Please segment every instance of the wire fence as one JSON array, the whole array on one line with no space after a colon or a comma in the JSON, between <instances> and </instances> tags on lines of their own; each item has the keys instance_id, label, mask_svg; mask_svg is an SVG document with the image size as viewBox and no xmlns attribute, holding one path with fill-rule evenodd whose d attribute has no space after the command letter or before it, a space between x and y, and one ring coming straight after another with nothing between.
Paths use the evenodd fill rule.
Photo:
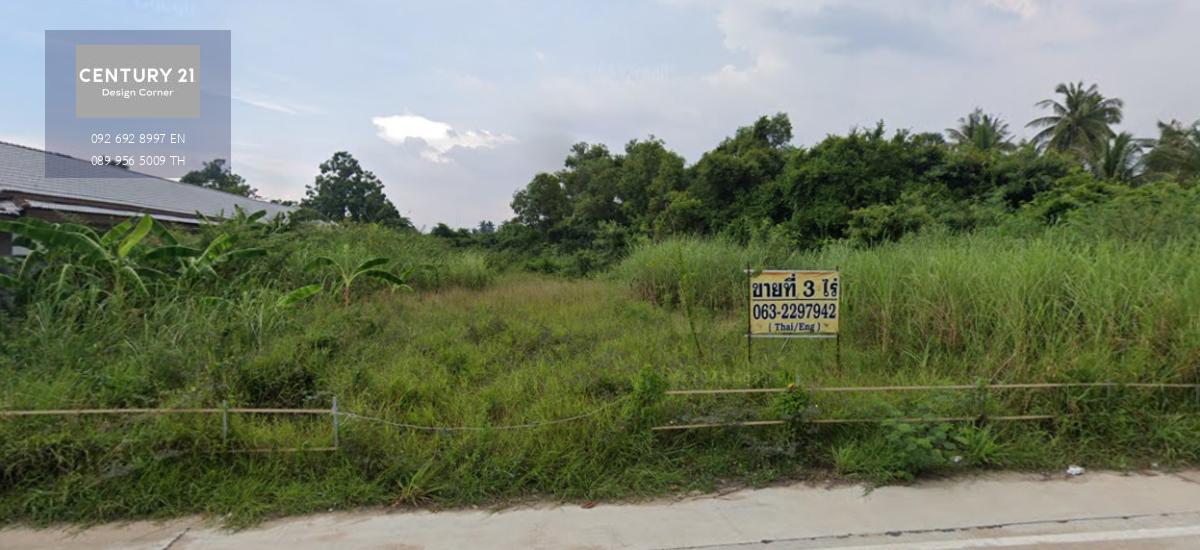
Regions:
<instances>
[{"instance_id":1,"label":"wire fence","mask_svg":"<svg viewBox=\"0 0 1200 550\"><path fill-rule=\"evenodd\" d=\"M536 428L573 422L594 416L632 397L628 395L604 404L585 413L563 418L508 425L464 426L437 426L421 425L391 421L376 417L372 417L351 413L340 413L348 418L377 423L396 428L421 431L446 432L477 431L499 431Z\"/></svg>"},{"instance_id":2,"label":"wire fence","mask_svg":"<svg viewBox=\"0 0 1200 550\"><path fill-rule=\"evenodd\" d=\"M246 407L194 408L106 408L58 409L0 410L0 418L59 416L102 416L125 415L221 415L222 433L222 441L228 446L230 426L229 414L312 415L332 415L334 420L333 431L333 446L313 447L223 449L221 452L243 454L282 452L286 453L301 452L329 452L338 450L337 398L334 398L332 407L328 409L302 408L250 408Z\"/></svg>"},{"instance_id":3,"label":"wire fence","mask_svg":"<svg viewBox=\"0 0 1200 550\"><path fill-rule=\"evenodd\" d=\"M568 417L506 425L452 426L436 426L399 422L339 410L336 396L330 409L300 408L248 408L244 407L198 408L108 408L0 410L0 418L51 416L143 415L169 415L220 414L222 419L222 439L227 442L230 429L229 414L329 415L332 420L332 445L327 447L265 448L249 449L229 449L224 452L233 453L308 452L329 452L340 450L341 418L374 423L405 430L436 432L480 432L531 429L574 422L595 416L629 399L632 395L626 395L583 413Z\"/></svg>"},{"instance_id":4,"label":"wire fence","mask_svg":"<svg viewBox=\"0 0 1200 550\"><path fill-rule=\"evenodd\" d=\"M223 413L246 414L281 414L314 415L332 414L331 409L301 409L279 408L235 408L104 408L82 409L47 409L25 410L0 410L0 417L37 416L103 415L152 414L214 414Z\"/></svg>"},{"instance_id":5,"label":"wire fence","mask_svg":"<svg viewBox=\"0 0 1200 550\"><path fill-rule=\"evenodd\" d=\"M677 390L667 390L666 395L697 395L775 393L794 391L798 389L815 393L829 392L898 392L947 390L952 391L975 390L1030 389L1078 388L1147 388L1154 389L1185 388L1200 389L1200 383L1131 383L1109 382L1081 382L1077 383L1019 383L939 385L880 386L814 387L794 386L771 388L703 389Z\"/></svg>"},{"instance_id":6,"label":"wire fence","mask_svg":"<svg viewBox=\"0 0 1200 550\"><path fill-rule=\"evenodd\" d=\"M329 415L332 423L332 446L318 447L227 449L230 453L308 452L331 452L340 450L341 419L345 419L381 425L398 429L425 432L481 432L532 429L581 421L598 415L633 397L626 395L579 414L560 418L505 425L444 426L409 423L339 410L336 396L330 408L264 408L242 407L172 408L103 408L0 410L0 419L7 418L49 416L220 414L222 419L222 439L227 442L229 434L229 414L262 415ZM736 395L804 391L814 393L857 393L940 391L984 391L1023 389L1089 388L1193 389L1200 403L1200 384L1174 383L1079 382L1075 383L1023 383L891 386L811 387L793 386L774 388L694 389L668 390L666 396ZM982 414L974 416L837 418L807 418L802 422L814 424L867 424L888 421L918 423L988 421L1002 422L1041 421L1073 416L1069 414L1028 414L987 416ZM706 422L652 426L651 431L665 431L710 428L784 425L791 421L784 419L767 419L724 422Z\"/></svg>"},{"instance_id":7,"label":"wire fence","mask_svg":"<svg viewBox=\"0 0 1200 550\"><path fill-rule=\"evenodd\" d=\"M985 399L979 401L981 411L978 415L970 416L875 417L871 418L806 418L801 421L810 424L868 424L889 421L911 423L1044 421L1079 416L1071 413L1048 414L987 415L986 410L986 393L997 390L1089 388L1101 388L1110 390L1123 388L1140 389L1194 389L1196 402L1200 404L1200 383L1077 382L1048 383L986 383L968 384L888 386L808 387L793 385L785 387L765 388L697 389L669 390L664 393L669 396L737 395L781 393L800 391L815 393L875 393L935 391L967 391L984 392ZM710 422L662 425L651 427L652 431L668 431L713 428L784 425L793 421L783 419Z\"/></svg>"}]
</instances>

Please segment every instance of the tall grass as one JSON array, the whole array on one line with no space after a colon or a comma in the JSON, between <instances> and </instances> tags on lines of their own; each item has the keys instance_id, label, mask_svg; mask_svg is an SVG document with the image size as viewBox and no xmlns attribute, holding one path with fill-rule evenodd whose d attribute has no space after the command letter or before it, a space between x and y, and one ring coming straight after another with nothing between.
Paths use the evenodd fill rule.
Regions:
<instances>
[{"instance_id":1,"label":"tall grass","mask_svg":"<svg viewBox=\"0 0 1200 550\"><path fill-rule=\"evenodd\" d=\"M688 293L693 305L717 309L727 309L745 300L746 277L743 271L747 265L761 267L771 256L763 249L755 246L743 247L724 240L693 237L680 237L657 243L638 244L629 256L612 270L611 275L629 285L636 295L658 305L674 306L681 304L681 281L690 281Z\"/></svg>"},{"instance_id":2,"label":"tall grass","mask_svg":"<svg viewBox=\"0 0 1200 550\"><path fill-rule=\"evenodd\" d=\"M668 331L627 332L628 324L671 317L637 303L622 303L620 293L603 284L520 279L486 290L447 289L404 296L385 291L344 308L330 295L285 311L272 307L277 295L248 295L242 300L177 300L141 312L106 309L63 319L35 308L3 338L5 354L0 359L0 408L257 406L327 407L335 394L342 410L398 421L439 426L513 424L564 417L601 408L601 413L584 422L513 432L423 433L349 419L342 421L342 453L335 455L224 455L219 419L212 416L35 418L0 421L0 521L91 520L201 512L230 513L236 523L270 515L367 504L469 503L539 494L582 499L660 491L684 479L652 464L667 464L647 431L627 429L630 411L613 405L629 391L644 360L642 348L671 347ZM233 448L327 446L330 440L329 420L234 416L229 444Z\"/></svg>"},{"instance_id":3,"label":"tall grass","mask_svg":"<svg viewBox=\"0 0 1200 550\"><path fill-rule=\"evenodd\" d=\"M1153 242L1086 242L1053 231L1036 238L1014 239L993 232L966 236L931 235L871 250L835 245L819 251L772 257L762 251L717 241L677 240L638 248L614 273L638 296L660 304L676 304L683 272L671 257L682 252L696 297L708 306L744 316L745 282L740 272L747 259L759 268L840 268L842 272L844 343L875 352L888 364L909 356L959 362L951 373L1007 380L1108 377L1117 380L1193 381L1200 379L1200 319L1194 313L1200 305L1200 249L1195 241Z\"/></svg>"},{"instance_id":4,"label":"tall grass","mask_svg":"<svg viewBox=\"0 0 1200 550\"><path fill-rule=\"evenodd\" d=\"M272 238L270 260L221 287L138 302L95 301L83 295L38 299L0 324L0 408L255 406L328 407L335 395L343 411L415 425L482 427L521 424L599 411L580 421L528 429L428 432L344 418L339 453L224 454L227 448L327 446L332 433L328 418L233 417L229 441L222 440L219 418L202 416L28 418L0 420L0 522L92 521L209 512L238 525L276 515L364 505L455 505L502 502L536 496L573 500L645 496L676 490L711 489L730 480L754 484L835 472L878 480L904 479L922 470L970 467L1058 468L1069 462L1095 466L1195 463L1200 457L1200 411L1192 393L1131 391L1004 392L983 403L974 392L843 396L803 393L665 399L662 389L1061 380L1196 381L1199 358L1200 252L1193 241L1107 240L1096 242L1059 232L1019 239L992 232L966 236L930 235L870 250L841 246L801 253L684 238L638 249L606 279L570 280L522 274L493 275L484 255L448 251L420 238L404 241L372 227L342 232L323 229ZM829 341L756 342L753 363L745 359L743 268L747 262L763 267L840 268L843 273L842 359ZM312 277L302 269L308 257L347 246L421 267L411 295L366 286L348 307L327 293L293 306L279 306L279 296ZM976 415L1069 414L1056 422L906 429L896 425L818 426L804 423L810 416L847 417ZM659 434L646 428L672 422L714 422L782 417L793 421L783 427Z\"/></svg>"},{"instance_id":5,"label":"tall grass","mask_svg":"<svg viewBox=\"0 0 1200 550\"><path fill-rule=\"evenodd\" d=\"M710 489L731 480L759 483L810 476L827 468L883 481L938 464L935 455L912 457L894 450L885 427L838 427L699 431L659 436L646 428L670 422L716 422L814 413L829 417L971 414L978 410L973 394L860 396L852 398L784 396L718 397L663 400L662 388L776 387L795 382L818 385L961 382L984 367L1004 374L1008 352L999 344L988 354L925 354L902 341L885 354L870 329L858 328L844 349L843 370L836 370L828 342L762 343L746 364L741 320L732 314L698 312L694 324L677 312L629 297L625 289L604 280L577 281L510 274L482 291L462 288L397 295L383 290L344 307L330 294L285 310L273 307L276 295L250 293L232 300L179 299L144 310L80 310L70 319L36 309L4 335L0 366L0 408L235 406L328 407L335 394L342 410L396 422L436 426L513 425L600 411L581 421L529 429L437 433L344 418L339 453L221 454L223 448L329 446L332 429L327 418L234 416L227 444L216 416L25 418L0 421L0 522L90 521L212 512L237 525L276 515L366 505L478 504L539 496L575 500L653 495L672 490ZM1160 399L1149 393L1123 392L1110 396L1072 392L1003 396L989 404L990 413L1090 411L1110 417L1049 425L1002 426L996 433L963 432L982 449L957 466L1058 467L1067 461L1117 466L1151 460L1175 464L1200 458L1197 417L1181 415L1194 405L1190 394ZM1146 371L1147 361L1127 359L1127 378L1169 377ZM861 323L856 311L843 324Z\"/></svg>"}]
</instances>

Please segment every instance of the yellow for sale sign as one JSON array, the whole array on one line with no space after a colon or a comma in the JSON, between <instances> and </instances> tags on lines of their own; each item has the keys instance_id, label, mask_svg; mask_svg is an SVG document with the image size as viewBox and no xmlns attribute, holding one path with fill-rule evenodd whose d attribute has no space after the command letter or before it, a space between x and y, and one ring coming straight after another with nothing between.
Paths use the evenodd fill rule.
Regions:
<instances>
[{"instance_id":1,"label":"yellow for sale sign","mask_svg":"<svg viewBox=\"0 0 1200 550\"><path fill-rule=\"evenodd\" d=\"M835 337L839 329L839 273L834 271L776 270L752 270L749 274L749 335L753 337Z\"/></svg>"}]
</instances>

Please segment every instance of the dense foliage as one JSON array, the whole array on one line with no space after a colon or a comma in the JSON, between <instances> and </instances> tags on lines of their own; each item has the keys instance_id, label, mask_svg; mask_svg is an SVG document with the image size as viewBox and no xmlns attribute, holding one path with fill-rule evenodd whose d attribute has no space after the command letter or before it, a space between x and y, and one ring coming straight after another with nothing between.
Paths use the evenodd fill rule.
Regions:
<instances>
[{"instance_id":1,"label":"dense foliage","mask_svg":"<svg viewBox=\"0 0 1200 550\"><path fill-rule=\"evenodd\" d=\"M1050 112L1028 124L1039 131L1031 142L1013 144L1006 122L977 108L943 136L937 133L887 132L882 122L873 127L830 136L810 147L792 146L792 126L786 114L767 115L740 129L690 165L660 139L632 140L617 154L602 145L582 143L573 146L560 171L538 174L513 196L512 207L516 216L494 232L455 230L442 226L435 233L460 245L475 244L506 251L535 269L582 274L611 265L637 243L677 235L712 235L742 243L761 242L810 249L841 238L865 245L897 240L907 234L936 227L962 232L997 224L1037 202L1059 201L1053 207L1042 204L1043 222L1053 225L1072 199L1102 193L1115 196L1137 187L1177 184L1190 188L1200 176L1200 125L1161 124L1158 140L1142 140L1111 128L1122 120L1123 101L1103 96L1095 85L1071 83L1056 88L1063 100L1046 99L1037 104Z\"/></svg>"}]
</instances>

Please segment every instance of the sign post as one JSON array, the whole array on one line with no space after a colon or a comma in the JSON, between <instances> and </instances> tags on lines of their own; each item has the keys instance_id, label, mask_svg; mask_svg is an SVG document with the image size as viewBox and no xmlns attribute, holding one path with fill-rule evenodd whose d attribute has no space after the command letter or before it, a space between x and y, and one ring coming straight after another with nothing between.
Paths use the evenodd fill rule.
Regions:
<instances>
[{"instance_id":1,"label":"sign post","mask_svg":"<svg viewBox=\"0 0 1200 550\"><path fill-rule=\"evenodd\" d=\"M748 365L752 365L752 340L749 336L752 332L751 316L750 311L753 307L753 303L752 298L748 298L747 331L747 336L746 340L747 348L747 359ZM752 273L751 264L747 261L745 272L747 285L746 289L749 297L752 294Z\"/></svg>"},{"instance_id":2,"label":"sign post","mask_svg":"<svg viewBox=\"0 0 1200 550\"><path fill-rule=\"evenodd\" d=\"M837 342L840 364L840 344L839 331L841 283L839 271L795 270L753 270L747 267L748 310L747 315L747 356L749 362L751 357L750 342L753 338L835 338Z\"/></svg>"}]
</instances>

